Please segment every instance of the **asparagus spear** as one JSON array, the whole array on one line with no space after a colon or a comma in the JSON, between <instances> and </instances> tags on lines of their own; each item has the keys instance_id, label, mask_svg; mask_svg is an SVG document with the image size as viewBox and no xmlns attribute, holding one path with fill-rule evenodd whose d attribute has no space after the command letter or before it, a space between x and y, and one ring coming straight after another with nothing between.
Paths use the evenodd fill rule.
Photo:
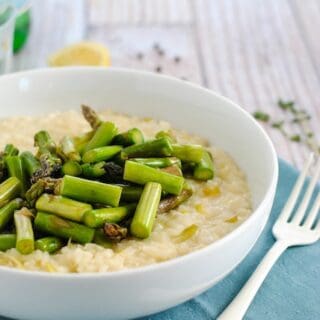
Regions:
<instances>
[{"instance_id":1,"label":"asparagus spear","mask_svg":"<svg viewBox=\"0 0 320 320\"><path fill-rule=\"evenodd\" d=\"M33 208L37 199L45 192L49 192L52 193L56 187L58 183L58 179L46 178L41 178L29 188L25 195L26 200L29 206L29 207Z\"/></svg>"},{"instance_id":2,"label":"asparagus spear","mask_svg":"<svg viewBox=\"0 0 320 320\"><path fill-rule=\"evenodd\" d=\"M89 227L73 222L61 218L57 216L39 211L36 216L34 223L36 229L40 231L60 237L66 239L70 239L79 243L83 244L87 243L92 242L94 235L95 231Z\"/></svg>"},{"instance_id":3,"label":"asparagus spear","mask_svg":"<svg viewBox=\"0 0 320 320\"><path fill-rule=\"evenodd\" d=\"M183 186L184 182L184 178L160 171L159 169L152 168L136 162L132 161L126 161L125 165L124 174L124 180L140 184L145 184L150 181L157 182L161 184L163 190L169 193L177 195L181 193Z\"/></svg>"},{"instance_id":4,"label":"asparagus spear","mask_svg":"<svg viewBox=\"0 0 320 320\"><path fill-rule=\"evenodd\" d=\"M50 153L48 154L56 154L56 145L54 141L52 139L47 131L42 130L42 131L37 132L34 137L34 145L40 149L38 151L39 155Z\"/></svg>"},{"instance_id":5,"label":"asparagus spear","mask_svg":"<svg viewBox=\"0 0 320 320\"><path fill-rule=\"evenodd\" d=\"M87 144L91 139L93 136L95 131L89 131L80 136L73 137L73 141L76 149L80 154L82 154Z\"/></svg>"},{"instance_id":6,"label":"asparagus spear","mask_svg":"<svg viewBox=\"0 0 320 320\"><path fill-rule=\"evenodd\" d=\"M173 150L172 155L178 158L182 161L194 162L199 163L201 160L203 156L205 151L203 147L199 145L187 145L173 144L172 146Z\"/></svg>"},{"instance_id":7,"label":"asparagus spear","mask_svg":"<svg viewBox=\"0 0 320 320\"><path fill-rule=\"evenodd\" d=\"M62 248L64 244L62 240L60 238L49 236L51 237L46 237L39 239L35 241L35 248L44 252L48 252L50 254L54 253L61 249Z\"/></svg>"},{"instance_id":8,"label":"asparagus spear","mask_svg":"<svg viewBox=\"0 0 320 320\"><path fill-rule=\"evenodd\" d=\"M160 201L159 207L158 209L158 213L164 213L169 211L177 207L182 203L192 196L192 192L193 193L191 188L184 188L179 196L170 196Z\"/></svg>"},{"instance_id":9,"label":"asparagus spear","mask_svg":"<svg viewBox=\"0 0 320 320\"><path fill-rule=\"evenodd\" d=\"M6 158L6 163L8 170L9 174L11 177L15 177L19 179L21 183L21 193L23 196L27 189L27 182L22 160L19 156L9 156L7 157Z\"/></svg>"},{"instance_id":10,"label":"asparagus spear","mask_svg":"<svg viewBox=\"0 0 320 320\"><path fill-rule=\"evenodd\" d=\"M84 163L86 164L81 165L82 173L85 178L95 179L100 177L103 176L106 172L104 168L104 166L106 163L102 161L94 164Z\"/></svg>"},{"instance_id":11,"label":"asparagus spear","mask_svg":"<svg viewBox=\"0 0 320 320\"><path fill-rule=\"evenodd\" d=\"M21 183L19 179L15 177L10 177L0 184L0 208L6 204L6 203L15 198L20 194L21 187Z\"/></svg>"},{"instance_id":12,"label":"asparagus spear","mask_svg":"<svg viewBox=\"0 0 320 320\"><path fill-rule=\"evenodd\" d=\"M106 146L93 149L92 149L88 151L83 154L82 161L85 163L93 163L111 159L113 157L117 154L122 150L121 146L114 145L112 146Z\"/></svg>"},{"instance_id":13,"label":"asparagus spear","mask_svg":"<svg viewBox=\"0 0 320 320\"><path fill-rule=\"evenodd\" d=\"M141 131L137 128L133 128L123 133L116 135L113 140L112 143L117 145L128 146L136 144L140 144L144 142L144 137Z\"/></svg>"},{"instance_id":14,"label":"asparagus spear","mask_svg":"<svg viewBox=\"0 0 320 320\"><path fill-rule=\"evenodd\" d=\"M12 218L15 211L21 208L23 204L23 200L19 198L16 198L8 203L3 207L0 210L0 230L3 230Z\"/></svg>"},{"instance_id":15,"label":"asparagus spear","mask_svg":"<svg viewBox=\"0 0 320 320\"><path fill-rule=\"evenodd\" d=\"M16 235L14 234L0 234L0 251L5 251L16 247Z\"/></svg>"},{"instance_id":16,"label":"asparagus spear","mask_svg":"<svg viewBox=\"0 0 320 320\"><path fill-rule=\"evenodd\" d=\"M122 188L121 201L128 202L135 202L139 200L141 196L143 189L143 187L139 186L122 186Z\"/></svg>"},{"instance_id":17,"label":"asparagus spear","mask_svg":"<svg viewBox=\"0 0 320 320\"><path fill-rule=\"evenodd\" d=\"M87 144L84 150L84 152L86 152L92 149L93 149L105 146L110 144L117 132L117 129L115 125L111 122L102 122L95 132L92 138L91 139Z\"/></svg>"},{"instance_id":18,"label":"asparagus spear","mask_svg":"<svg viewBox=\"0 0 320 320\"><path fill-rule=\"evenodd\" d=\"M83 116L94 130L96 130L102 122L101 120L95 111L96 110L94 110L88 106L84 105L81 106Z\"/></svg>"},{"instance_id":19,"label":"asparagus spear","mask_svg":"<svg viewBox=\"0 0 320 320\"><path fill-rule=\"evenodd\" d=\"M170 139L168 140L172 143L176 143L177 141L176 137L175 137L171 131L160 131L156 134L156 138L165 138Z\"/></svg>"},{"instance_id":20,"label":"asparagus spear","mask_svg":"<svg viewBox=\"0 0 320 320\"><path fill-rule=\"evenodd\" d=\"M142 194L137 206L130 228L131 234L139 238L145 238L149 237L152 231L158 208L161 196L161 184L153 182L148 182L145 186Z\"/></svg>"},{"instance_id":21,"label":"asparagus spear","mask_svg":"<svg viewBox=\"0 0 320 320\"><path fill-rule=\"evenodd\" d=\"M61 180L57 188L56 193L68 197L81 201L85 202L94 203L99 203L116 207L119 203L121 195L122 189L121 187L80 178L66 175Z\"/></svg>"},{"instance_id":22,"label":"asparagus spear","mask_svg":"<svg viewBox=\"0 0 320 320\"><path fill-rule=\"evenodd\" d=\"M70 199L61 196L57 196L46 194L42 194L42 196L37 200L36 205L37 210L55 214L64 218L75 221L81 222L85 213L93 209L90 204L84 203Z\"/></svg>"},{"instance_id":23,"label":"asparagus spear","mask_svg":"<svg viewBox=\"0 0 320 320\"><path fill-rule=\"evenodd\" d=\"M32 215L32 213L26 208L24 207L18 211L17 210L14 214L14 219L16 231L17 232L16 249L22 254L29 254L33 252L34 250L34 236L31 219Z\"/></svg>"},{"instance_id":24,"label":"asparagus spear","mask_svg":"<svg viewBox=\"0 0 320 320\"><path fill-rule=\"evenodd\" d=\"M112 243L106 236L103 230L99 229L97 230L95 230L95 234L94 237L93 242L107 249L112 247L113 244ZM1 248L1 243L0 245L0 250Z\"/></svg>"},{"instance_id":25,"label":"asparagus spear","mask_svg":"<svg viewBox=\"0 0 320 320\"><path fill-rule=\"evenodd\" d=\"M103 230L106 237L112 242L118 242L127 237L127 228L119 226L118 224L112 223L105 223Z\"/></svg>"},{"instance_id":26,"label":"asparagus spear","mask_svg":"<svg viewBox=\"0 0 320 320\"><path fill-rule=\"evenodd\" d=\"M161 139L151 140L140 144L136 144L125 148L121 151L121 158L124 159L142 157L146 158L151 157L166 157L171 155L172 153L172 147L170 141L166 138L159 138Z\"/></svg>"},{"instance_id":27,"label":"asparagus spear","mask_svg":"<svg viewBox=\"0 0 320 320\"><path fill-rule=\"evenodd\" d=\"M123 220L133 213L136 207L136 204L130 204L125 206L114 208L105 208L97 209L89 211L84 214L83 219L84 224L88 226L93 228L97 228L101 227L106 223L117 223Z\"/></svg>"},{"instance_id":28,"label":"asparagus spear","mask_svg":"<svg viewBox=\"0 0 320 320\"><path fill-rule=\"evenodd\" d=\"M81 159L80 153L77 151L73 141L70 137L66 136L60 142L59 152L58 152L65 160L66 162L67 160L79 162Z\"/></svg>"},{"instance_id":29,"label":"asparagus spear","mask_svg":"<svg viewBox=\"0 0 320 320\"><path fill-rule=\"evenodd\" d=\"M214 168L211 154L209 152L205 152L200 162L196 165L194 170L193 173L194 178L198 179L199 180L208 180L213 178L214 176Z\"/></svg>"},{"instance_id":30,"label":"asparagus spear","mask_svg":"<svg viewBox=\"0 0 320 320\"><path fill-rule=\"evenodd\" d=\"M5 164L6 157L11 156L16 156L19 154L19 150L13 145L11 144L7 144L4 149L4 151L0 153L0 182L5 178L6 174L6 162Z\"/></svg>"},{"instance_id":31,"label":"asparagus spear","mask_svg":"<svg viewBox=\"0 0 320 320\"><path fill-rule=\"evenodd\" d=\"M174 165L164 168L159 169L163 172L164 172L174 175L183 177L183 174L181 168L177 165Z\"/></svg>"},{"instance_id":32,"label":"asparagus spear","mask_svg":"<svg viewBox=\"0 0 320 320\"><path fill-rule=\"evenodd\" d=\"M62 167L62 173L65 175L76 176L80 176L82 173L82 168L81 166L78 162L74 161L70 161L72 160L65 162Z\"/></svg>"},{"instance_id":33,"label":"asparagus spear","mask_svg":"<svg viewBox=\"0 0 320 320\"><path fill-rule=\"evenodd\" d=\"M175 165L178 165L180 168L181 166L181 160L175 157L167 157L165 158L133 158L130 160L155 168L163 168Z\"/></svg>"},{"instance_id":34,"label":"asparagus spear","mask_svg":"<svg viewBox=\"0 0 320 320\"><path fill-rule=\"evenodd\" d=\"M31 183L34 183L33 175L38 171L41 167L39 160L30 152L28 151L24 151L26 152L22 152L20 156L22 160L23 164L24 167L27 173L29 178L31 179Z\"/></svg>"}]
</instances>

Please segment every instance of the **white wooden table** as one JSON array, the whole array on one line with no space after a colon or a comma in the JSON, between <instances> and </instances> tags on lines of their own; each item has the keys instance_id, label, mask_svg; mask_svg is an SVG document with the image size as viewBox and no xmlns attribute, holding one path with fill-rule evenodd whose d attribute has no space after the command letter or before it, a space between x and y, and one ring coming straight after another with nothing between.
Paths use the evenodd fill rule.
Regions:
<instances>
[{"instance_id":1,"label":"white wooden table","mask_svg":"<svg viewBox=\"0 0 320 320\"><path fill-rule=\"evenodd\" d=\"M158 71L195 82L214 90L237 102L248 111L262 110L270 114L273 120L289 119L287 112L283 112L276 104L278 99L294 100L299 108L306 109L311 116L311 120L306 122L307 130L315 133L316 140L320 141L320 44L318 35L320 28L320 0L142 0L34 0L32 31L27 45L23 51L15 57L14 65L15 71L46 66L46 61L49 54L66 45L85 39L99 41L105 44L111 51L113 65L118 66ZM300 168L309 150L303 144L289 141L277 130L264 125L276 146L279 156ZM286 129L290 135L299 133L299 126L290 122ZM153 46L160 46L161 50L155 50Z\"/></svg>"}]
</instances>

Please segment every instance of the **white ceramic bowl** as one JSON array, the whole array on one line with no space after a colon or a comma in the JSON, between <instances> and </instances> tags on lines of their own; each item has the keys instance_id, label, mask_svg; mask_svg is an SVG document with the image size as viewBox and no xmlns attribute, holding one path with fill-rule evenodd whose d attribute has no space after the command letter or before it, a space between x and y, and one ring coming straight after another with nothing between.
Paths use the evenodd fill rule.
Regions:
<instances>
[{"instance_id":1,"label":"white ceramic bowl","mask_svg":"<svg viewBox=\"0 0 320 320\"><path fill-rule=\"evenodd\" d=\"M60 319L127 319L154 313L168 308L192 298L212 286L224 277L242 261L255 243L267 221L274 198L278 173L277 157L271 141L253 118L234 103L212 92L192 84L172 78L144 72L115 69L81 68L70 68L66 69L48 69L19 73L0 77L0 117L41 114L78 107L83 103L99 108L111 107L115 110L135 115L167 120L178 128L182 128L202 136L231 154L247 176L253 197L254 212L241 226L220 240L196 252L169 261L132 270L101 274L52 274L16 270L0 266L0 314L8 317L33 320Z\"/></svg>"}]
</instances>

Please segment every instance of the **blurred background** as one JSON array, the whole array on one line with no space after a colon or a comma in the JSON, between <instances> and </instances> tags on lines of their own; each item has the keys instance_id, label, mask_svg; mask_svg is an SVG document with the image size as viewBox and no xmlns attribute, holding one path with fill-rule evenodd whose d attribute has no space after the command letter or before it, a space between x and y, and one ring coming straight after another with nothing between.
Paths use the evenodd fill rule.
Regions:
<instances>
[{"instance_id":1,"label":"blurred background","mask_svg":"<svg viewBox=\"0 0 320 320\"><path fill-rule=\"evenodd\" d=\"M320 0L129 0L37 0L24 2L28 4L20 13L23 18L18 25L16 20L16 37L20 35L19 44L15 44L16 53L13 58L11 72L47 66L48 57L65 46L86 40L102 43L110 53L112 66L140 69L166 74L207 87L233 100L255 116L267 130L277 149L279 156L300 168L306 156L312 150L319 152L320 124L320 43L318 37L320 26Z\"/></svg>"}]
</instances>

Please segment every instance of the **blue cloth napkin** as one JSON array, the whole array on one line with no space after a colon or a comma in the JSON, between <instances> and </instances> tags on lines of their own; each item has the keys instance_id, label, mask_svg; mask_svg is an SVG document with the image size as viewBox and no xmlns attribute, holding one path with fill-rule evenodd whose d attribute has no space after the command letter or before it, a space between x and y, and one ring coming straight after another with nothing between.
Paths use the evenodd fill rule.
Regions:
<instances>
[{"instance_id":1,"label":"blue cloth napkin","mask_svg":"<svg viewBox=\"0 0 320 320\"><path fill-rule=\"evenodd\" d=\"M244 319L252 320L320 320L320 242L310 246L290 248L280 258L268 276L247 313ZM273 225L288 197L298 174L296 170L280 159L280 173L276 196L271 215L267 225L258 241L250 253L245 259L229 276L207 291L194 299L161 313L141 319L140 320L203 320L215 319L235 296L249 277L274 242L271 230Z\"/></svg>"}]
</instances>

